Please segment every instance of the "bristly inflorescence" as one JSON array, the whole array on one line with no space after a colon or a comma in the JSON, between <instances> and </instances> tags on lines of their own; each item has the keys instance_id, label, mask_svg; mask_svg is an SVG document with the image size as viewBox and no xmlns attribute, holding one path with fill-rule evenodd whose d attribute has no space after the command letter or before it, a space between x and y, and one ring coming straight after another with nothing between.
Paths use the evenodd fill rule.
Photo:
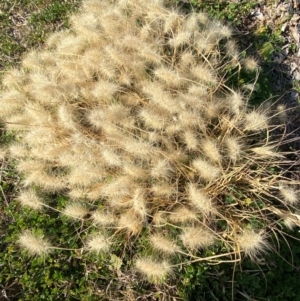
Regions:
<instances>
[{"instance_id":1,"label":"bristly inflorescence","mask_svg":"<svg viewBox=\"0 0 300 301\"><path fill-rule=\"evenodd\" d=\"M71 17L71 30L52 33L43 49L30 51L24 58L20 69L8 71L3 80L0 114L7 129L17 132L19 140L9 147L10 156L16 160L17 168L24 176L24 189L17 198L21 204L39 210L45 205L41 197L48 193L66 194L70 201L61 213L69 218L92 221L100 232L86 239L83 247L88 251L107 252L121 233L137 236L146 228L145 236L153 250L153 256L143 258L137 253L136 269L152 281L163 280L172 267L172 258L178 254L199 258L203 249L209 249L215 244L222 244L229 254L244 253L254 259L268 248L266 231L269 225L275 226L267 207L285 208L285 216L277 214L278 219L291 220L288 214L298 205L295 182L289 180L279 167L287 161L284 153L279 153L280 143L274 140L281 125L273 124L272 110L249 108L247 95L226 86L224 79L228 66L254 70L258 66L252 58L241 60L229 27L208 18L203 12L185 15L178 10L165 7L159 0L129 0L111 1L85 0L80 13ZM48 248L46 243L38 242L42 247L29 248L30 253L39 253ZM28 240L35 240L27 232L19 240L25 247ZM253 217L257 220L258 230L251 223ZM275 165L278 172L271 171Z\"/></svg>"}]
</instances>

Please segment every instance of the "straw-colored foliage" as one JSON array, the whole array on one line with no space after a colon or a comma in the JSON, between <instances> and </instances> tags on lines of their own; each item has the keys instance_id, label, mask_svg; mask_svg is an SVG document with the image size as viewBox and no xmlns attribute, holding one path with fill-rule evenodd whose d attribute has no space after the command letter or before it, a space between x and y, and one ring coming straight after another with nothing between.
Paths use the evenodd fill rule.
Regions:
<instances>
[{"instance_id":1,"label":"straw-colored foliage","mask_svg":"<svg viewBox=\"0 0 300 301\"><path fill-rule=\"evenodd\" d=\"M99 229L99 234L83 240L83 248L97 253L115 249L113 243L144 234L143 240L134 237L134 244L146 240L152 245L153 255L162 254L165 261L137 256L136 269L154 282L160 282L171 271L172 261L179 254L196 260L216 244L222 245L225 254L222 260L240 258L235 252L244 252L252 258L262 254L268 244L265 240L269 227L273 230L282 215L273 213L284 209L286 222L298 204L296 181L290 180L284 169L289 163L286 154L280 151L280 144L285 142L283 126L274 122L279 118L272 118L272 109L259 108L255 109L248 106L249 95L228 88L224 79L229 66L238 71L242 68L257 70L257 63L251 58L242 61L229 28L201 13L186 15L179 11L165 7L159 0L127 0L111 1L85 0L79 13L71 17L71 29L52 34L43 49L30 51L24 58L20 69L8 71L4 77L1 95L0 116L7 130L17 132L18 142L12 145L9 151L23 177L24 191L17 197L21 204L41 211L43 204L42 196L48 193L64 194L70 200L61 213L84 224L86 220ZM45 253L49 249L48 244L26 232L20 238L19 242L33 254Z\"/></svg>"}]
</instances>

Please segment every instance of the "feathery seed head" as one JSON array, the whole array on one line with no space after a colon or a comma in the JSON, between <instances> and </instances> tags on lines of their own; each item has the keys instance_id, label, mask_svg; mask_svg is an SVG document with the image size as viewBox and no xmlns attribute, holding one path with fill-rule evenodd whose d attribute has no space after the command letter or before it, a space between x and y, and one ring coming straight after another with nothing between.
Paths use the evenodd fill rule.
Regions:
<instances>
[{"instance_id":1,"label":"feathery seed head","mask_svg":"<svg viewBox=\"0 0 300 301\"><path fill-rule=\"evenodd\" d=\"M181 46L179 45L188 44L189 41L191 36L191 32L185 31L184 31L177 34L171 39L169 40L169 44L173 47L175 48ZM182 56L181 59L182 61Z\"/></svg>"},{"instance_id":2,"label":"feathery seed head","mask_svg":"<svg viewBox=\"0 0 300 301\"><path fill-rule=\"evenodd\" d=\"M228 157L235 163L241 156L242 151L242 147L239 137L229 136L225 138L224 142L228 152Z\"/></svg>"},{"instance_id":3,"label":"feathery seed head","mask_svg":"<svg viewBox=\"0 0 300 301\"><path fill-rule=\"evenodd\" d=\"M129 196L132 190L134 185L133 184L130 180L129 178L124 176L124 177L117 178L112 181L104 186L102 189L102 193L110 197L122 197Z\"/></svg>"},{"instance_id":4,"label":"feathery seed head","mask_svg":"<svg viewBox=\"0 0 300 301\"><path fill-rule=\"evenodd\" d=\"M283 198L284 199L282 200L288 204L292 205L296 205L299 201L298 193L291 187L286 186L282 185L280 185L279 188L280 193Z\"/></svg>"},{"instance_id":5,"label":"feathery seed head","mask_svg":"<svg viewBox=\"0 0 300 301\"><path fill-rule=\"evenodd\" d=\"M86 41L84 37L81 35L75 35L67 34L69 35L65 35L63 39L60 39L59 43L57 45L57 52L62 53L60 54L64 55L68 56L68 54L81 54L86 45Z\"/></svg>"},{"instance_id":6,"label":"feathery seed head","mask_svg":"<svg viewBox=\"0 0 300 301\"><path fill-rule=\"evenodd\" d=\"M88 213L88 211L86 207L80 203L76 202L68 204L67 204L62 213L68 217L76 219L81 219L85 217Z\"/></svg>"},{"instance_id":7,"label":"feathery seed head","mask_svg":"<svg viewBox=\"0 0 300 301\"><path fill-rule=\"evenodd\" d=\"M261 158L279 157L281 157L283 156L279 153L277 153L273 146L268 146L262 145L264 146L254 147L256 148L251 148L251 151L257 155Z\"/></svg>"},{"instance_id":8,"label":"feathery seed head","mask_svg":"<svg viewBox=\"0 0 300 301\"><path fill-rule=\"evenodd\" d=\"M46 40L46 45L50 48L56 48L56 47L66 35L66 33L61 31L56 32L52 33L48 36L47 42Z\"/></svg>"},{"instance_id":9,"label":"feathery seed head","mask_svg":"<svg viewBox=\"0 0 300 301\"><path fill-rule=\"evenodd\" d=\"M169 198L170 197L176 192L176 187L175 189L174 185L169 184L165 183L166 184L160 184L152 185L150 189L150 191L155 195L153 196Z\"/></svg>"},{"instance_id":10,"label":"feathery seed head","mask_svg":"<svg viewBox=\"0 0 300 301\"><path fill-rule=\"evenodd\" d=\"M158 83L152 82L143 82L142 85L142 90L149 98L150 103L156 106L161 109L161 110L166 111L172 114L177 112L180 111L174 98L168 91L163 88L163 86ZM171 73L174 71L170 71Z\"/></svg>"},{"instance_id":11,"label":"feathery seed head","mask_svg":"<svg viewBox=\"0 0 300 301\"><path fill-rule=\"evenodd\" d=\"M119 41L118 40L118 44L120 44L120 46L125 48L126 49L132 50L136 50L140 47L145 47L145 45L142 40L137 37L137 36L130 34L129 34L125 36Z\"/></svg>"},{"instance_id":12,"label":"feathery seed head","mask_svg":"<svg viewBox=\"0 0 300 301\"><path fill-rule=\"evenodd\" d=\"M199 26L199 21L201 18L200 16L202 15L202 21L205 17L207 21L207 16L201 13L197 13L199 14L190 14L186 19L183 26L186 31L189 32L193 33L193 32L198 30ZM204 20L203 24L206 23ZM202 23L201 20L200 22L201 23Z\"/></svg>"},{"instance_id":13,"label":"feathery seed head","mask_svg":"<svg viewBox=\"0 0 300 301\"><path fill-rule=\"evenodd\" d=\"M190 94L198 97L198 101L201 105L201 100L199 98L201 97L203 98L209 94L209 91L207 87L201 85L191 84L188 88L188 94ZM203 103L202 104L203 106Z\"/></svg>"},{"instance_id":14,"label":"feathery seed head","mask_svg":"<svg viewBox=\"0 0 300 301\"><path fill-rule=\"evenodd\" d=\"M33 232L29 230L25 230L19 237L18 241L19 245L27 250L29 254L34 255L45 255L50 252L51 247L50 243L41 236L36 236Z\"/></svg>"},{"instance_id":15,"label":"feathery seed head","mask_svg":"<svg viewBox=\"0 0 300 301\"><path fill-rule=\"evenodd\" d=\"M200 158L196 159L192 162L193 167L197 170L197 172L201 178L205 181L212 181L219 177L221 173L221 172L220 168Z\"/></svg>"},{"instance_id":16,"label":"feathery seed head","mask_svg":"<svg viewBox=\"0 0 300 301\"><path fill-rule=\"evenodd\" d=\"M171 267L169 263L165 261L160 262L154 261L150 258L141 258L137 260L135 265L138 271L142 274L147 277L147 279L151 282L158 283L162 282L171 271Z\"/></svg>"},{"instance_id":17,"label":"feathery seed head","mask_svg":"<svg viewBox=\"0 0 300 301\"><path fill-rule=\"evenodd\" d=\"M226 45L226 49L228 56L232 58L236 61L238 61L239 52L237 46L236 42L234 40L231 40L227 41Z\"/></svg>"},{"instance_id":18,"label":"feathery seed head","mask_svg":"<svg viewBox=\"0 0 300 301\"><path fill-rule=\"evenodd\" d=\"M118 209L123 211L128 208L131 208L132 206L132 200L128 197L109 197L111 198L107 198L107 204L109 203L111 209L115 210L118 208Z\"/></svg>"},{"instance_id":19,"label":"feathery seed head","mask_svg":"<svg viewBox=\"0 0 300 301\"><path fill-rule=\"evenodd\" d=\"M179 87L182 83L182 79L178 73L178 72L172 70L172 69L165 67L155 68L154 75L159 79L167 84L168 86L173 87Z\"/></svg>"},{"instance_id":20,"label":"feathery seed head","mask_svg":"<svg viewBox=\"0 0 300 301\"><path fill-rule=\"evenodd\" d=\"M113 35L118 33L118 32L122 31L122 27L126 26L126 24L123 16L121 12L117 6L106 13L102 14L101 19L100 17L101 28L106 36L113 36Z\"/></svg>"},{"instance_id":21,"label":"feathery seed head","mask_svg":"<svg viewBox=\"0 0 300 301\"><path fill-rule=\"evenodd\" d=\"M0 150L0 160L4 160L5 159L8 152L9 151L5 148L1 149Z\"/></svg>"},{"instance_id":22,"label":"feathery seed head","mask_svg":"<svg viewBox=\"0 0 300 301\"><path fill-rule=\"evenodd\" d=\"M131 125L131 118L129 117L130 113L129 114L129 109L124 106L120 104L112 104L106 111L105 115L106 115L107 120L108 120L112 123L119 125L122 125L126 127L130 127Z\"/></svg>"},{"instance_id":23,"label":"feathery seed head","mask_svg":"<svg viewBox=\"0 0 300 301\"><path fill-rule=\"evenodd\" d=\"M14 158L24 158L22 159L28 158L30 153L27 147L22 144L18 143L14 143L9 147L9 151L10 155Z\"/></svg>"},{"instance_id":24,"label":"feathery seed head","mask_svg":"<svg viewBox=\"0 0 300 301\"><path fill-rule=\"evenodd\" d=\"M114 224L115 222L115 217L112 213L108 212L104 212L101 210L97 210L93 212L92 211L92 216L91 216L94 222L102 226L109 226Z\"/></svg>"},{"instance_id":25,"label":"feathery seed head","mask_svg":"<svg viewBox=\"0 0 300 301\"><path fill-rule=\"evenodd\" d=\"M262 113L255 111L253 111L245 115L245 128L244 126L245 131L260 131L267 128L268 126L268 119L266 115Z\"/></svg>"},{"instance_id":26,"label":"feathery seed head","mask_svg":"<svg viewBox=\"0 0 300 301\"><path fill-rule=\"evenodd\" d=\"M92 236L88 238L86 244L89 251L98 253L103 252L107 252L109 251L110 243L104 235L100 234L94 236Z\"/></svg>"},{"instance_id":27,"label":"feathery seed head","mask_svg":"<svg viewBox=\"0 0 300 301\"><path fill-rule=\"evenodd\" d=\"M122 160L119 155L116 154L113 150L109 149L103 149L101 153L102 156L104 160L108 165L108 166L117 167L121 166L122 164Z\"/></svg>"},{"instance_id":28,"label":"feathery seed head","mask_svg":"<svg viewBox=\"0 0 300 301\"><path fill-rule=\"evenodd\" d=\"M199 112L195 111L191 111L186 109L187 110L184 110L179 114L177 124L181 127L184 132L183 136L184 138L184 142L188 145L189 145L189 141L191 142L195 139L197 139L197 132L200 131L200 133L205 133L205 123ZM189 138L192 138L191 135L192 134L194 138L190 140ZM186 137L185 138L185 133L188 133ZM199 106L199 102L198 100L198 104ZM194 144L193 142L191 146Z\"/></svg>"},{"instance_id":29,"label":"feathery seed head","mask_svg":"<svg viewBox=\"0 0 300 301\"><path fill-rule=\"evenodd\" d=\"M193 250L197 249L201 249L205 248L214 244L216 238L212 232L205 229L201 227L188 227L184 228L180 237L184 246L189 249Z\"/></svg>"},{"instance_id":30,"label":"feathery seed head","mask_svg":"<svg viewBox=\"0 0 300 301\"><path fill-rule=\"evenodd\" d=\"M103 176L103 169L99 168L92 168L94 167L90 165L92 164L87 163L87 165L83 168L79 168L78 166L74 166L69 173L67 179L69 184L73 186L78 185L76 186L85 187L89 187L93 184L98 180L102 180ZM82 172L85 171L85 173L83 177Z\"/></svg>"},{"instance_id":31,"label":"feathery seed head","mask_svg":"<svg viewBox=\"0 0 300 301\"><path fill-rule=\"evenodd\" d=\"M234 114L238 115L240 112L241 108L245 107L244 106L244 100L242 94L238 92L233 92L230 96L229 94L228 100L230 109Z\"/></svg>"},{"instance_id":32,"label":"feathery seed head","mask_svg":"<svg viewBox=\"0 0 300 301\"><path fill-rule=\"evenodd\" d=\"M232 35L232 31L230 27L222 25L221 23L217 23L217 26L219 30L219 35L220 39L227 38L225 39L229 39Z\"/></svg>"},{"instance_id":33,"label":"feathery seed head","mask_svg":"<svg viewBox=\"0 0 300 301\"><path fill-rule=\"evenodd\" d=\"M126 212L122 213L118 221L118 226L120 229L124 229L130 235L134 235L132 236L139 234L143 227L143 222L141 219L141 217L136 215L134 211L135 210L129 210Z\"/></svg>"},{"instance_id":34,"label":"feathery seed head","mask_svg":"<svg viewBox=\"0 0 300 301\"><path fill-rule=\"evenodd\" d=\"M238 236L237 240L240 247L242 251L244 251L245 255L250 257L251 260L254 260L260 255L270 248L270 246L267 240L267 235L264 233L257 233L253 230L246 230Z\"/></svg>"},{"instance_id":35,"label":"feathery seed head","mask_svg":"<svg viewBox=\"0 0 300 301\"><path fill-rule=\"evenodd\" d=\"M208 17L205 13L201 12L198 12L195 17L191 17L193 16L189 17L191 18L191 20L195 18L196 17L197 22L195 25L197 28L198 24L197 23L200 22L200 23L205 25L206 24L209 22L209 18ZM193 23L195 22L194 20Z\"/></svg>"},{"instance_id":36,"label":"feathery seed head","mask_svg":"<svg viewBox=\"0 0 300 301\"><path fill-rule=\"evenodd\" d=\"M8 130L17 131L24 131L29 130L32 125L32 119L25 115L19 115L15 114L17 115L12 115L5 117L2 118L3 123L4 121Z\"/></svg>"},{"instance_id":37,"label":"feathery seed head","mask_svg":"<svg viewBox=\"0 0 300 301\"><path fill-rule=\"evenodd\" d=\"M124 144L124 149L130 154L138 158L145 160L149 160L154 151L154 149L150 143L141 140L139 141L135 139L131 138L126 138L128 139L123 138L123 141L120 141L120 143Z\"/></svg>"},{"instance_id":38,"label":"feathery seed head","mask_svg":"<svg viewBox=\"0 0 300 301\"><path fill-rule=\"evenodd\" d=\"M185 143L188 150L196 150L198 147L198 142L199 142L195 134L191 131L185 131L183 135L183 140Z\"/></svg>"},{"instance_id":39,"label":"feathery seed head","mask_svg":"<svg viewBox=\"0 0 300 301\"><path fill-rule=\"evenodd\" d=\"M164 32L167 33L167 32L176 30L177 26L181 23L180 20L181 17L177 11L173 10L166 14L165 18L164 16L165 21L164 28Z\"/></svg>"},{"instance_id":40,"label":"feathery seed head","mask_svg":"<svg viewBox=\"0 0 300 301\"><path fill-rule=\"evenodd\" d=\"M171 123L167 126L165 130L166 134L170 137L178 135L181 131L182 129L181 125L177 122L177 118L175 118L173 123Z\"/></svg>"},{"instance_id":41,"label":"feathery seed head","mask_svg":"<svg viewBox=\"0 0 300 301\"><path fill-rule=\"evenodd\" d=\"M45 168L45 164L44 163L40 161L27 158L25 159L20 160L19 164L18 164L17 168L20 173L28 173L32 171L37 171Z\"/></svg>"},{"instance_id":42,"label":"feathery seed head","mask_svg":"<svg viewBox=\"0 0 300 301\"><path fill-rule=\"evenodd\" d=\"M109 58L104 55L103 54L99 60L98 60L96 65L94 66L98 66L97 72L98 70L100 74L104 76L105 79L112 80L117 76L117 67L111 62L110 62ZM113 87L111 87L112 92L110 93L113 93ZM96 92L95 92L96 94L98 93Z\"/></svg>"},{"instance_id":43,"label":"feathery seed head","mask_svg":"<svg viewBox=\"0 0 300 301\"><path fill-rule=\"evenodd\" d=\"M69 195L70 199L77 200L79 200L87 198L87 192L86 188L82 187L76 187L76 186L68 192L68 197ZM96 198L92 198L92 200L98 199L99 197L99 192Z\"/></svg>"},{"instance_id":44,"label":"feathery seed head","mask_svg":"<svg viewBox=\"0 0 300 301\"><path fill-rule=\"evenodd\" d=\"M145 197L144 198L145 191L141 188L137 188L133 193L132 202L132 206L134 210L135 213L140 216L142 220L146 220L145 219L147 215L147 210L146 206Z\"/></svg>"},{"instance_id":45,"label":"feathery seed head","mask_svg":"<svg viewBox=\"0 0 300 301\"><path fill-rule=\"evenodd\" d=\"M300 225L299 219L298 216L293 216L293 214L286 214L282 216L283 221L286 227L287 227L291 230L293 230L295 227Z\"/></svg>"},{"instance_id":46,"label":"feathery seed head","mask_svg":"<svg viewBox=\"0 0 300 301\"><path fill-rule=\"evenodd\" d=\"M144 61L149 64L149 63L159 67L162 63L162 59L158 52L147 45L147 46L144 47L140 49L139 53L139 57Z\"/></svg>"},{"instance_id":47,"label":"feathery seed head","mask_svg":"<svg viewBox=\"0 0 300 301\"><path fill-rule=\"evenodd\" d=\"M205 66L201 66L199 65L191 68L191 72L195 79L199 81L201 83L205 85L215 85L217 82L217 78L212 69L209 68Z\"/></svg>"},{"instance_id":48,"label":"feathery seed head","mask_svg":"<svg viewBox=\"0 0 300 301\"><path fill-rule=\"evenodd\" d=\"M194 63L195 65L195 55L190 51L186 51L182 53L180 57L180 66L185 67L183 68L188 68L188 67L193 65Z\"/></svg>"},{"instance_id":49,"label":"feathery seed head","mask_svg":"<svg viewBox=\"0 0 300 301\"><path fill-rule=\"evenodd\" d=\"M242 60L243 67L244 67L246 71L254 71L258 69L258 64L256 60L252 57L248 57Z\"/></svg>"},{"instance_id":50,"label":"feathery seed head","mask_svg":"<svg viewBox=\"0 0 300 301\"><path fill-rule=\"evenodd\" d=\"M205 155L213 162L220 162L222 158L222 157L218 148L216 142L208 138L206 138L202 140L201 139L200 144L202 149Z\"/></svg>"},{"instance_id":51,"label":"feathery seed head","mask_svg":"<svg viewBox=\"0 0 300 301\"><path fill-rule=\"evenodd\" d=\"M1 79L1 86L5 89L12 89L12 91L17 90L21 87L22 84L24 84L24 80L26 80L26 75L25 77L26 72L23 70L16 69L12 69L7 72L4 73L2 78Z\"/></svg>"},{"instance_id":52,"label":"feathery seed head","mask_svg":"<svg viewBox=\"0 0 300 301\"><path fill-rule=\"evenodd\" d=\"M278 116L279 119L281 124L284 124L287 120L288 117L287 110L286 106L282 104L278 105L276 109Z\"/></svg>"},{"instance_id":53,"label":"feathery seed head","mask_svg":"<svg viewBox=\"0 0 300 301\"><path fill-rule=\"evenodd\" d=\"M86 38L86 39L90 41L94 41L99 40L100 32L99 27L100 29L100 21L97 15L91 12L84 12L86 13L82 13L78 16L72 16L70 17L70 21L74 31Z\"/></svg>"},{"instance_id":54,"label":"feathery seed head","mask_svg":"<svg viewBox=\"0 0 300 301\"><path fill-rule=\"evenodd\" d=\"M29 188L26 190L21 191L21 192L17 198L17 199L23 206L27 206L35 210L39 210L43 208L43 200L39 197L34 189Z\"/></svg>"},{"instance_id":55,"label":"feathery seed head","mask_svg":"<svg viewBox=\"0 0 300 301\"><path fill-rule=\"evenodd\" d=\"M101 13L101 11L105 11L108 9L110 9L110 6L106 2L95 0L85 0L82 5L82 11L85 12L89 12L97 14ZM127 1L129 0L125 0Z\"/></svg>"},{"instance_id":56,"label":"feathery seed head","mask_svg":"<svg viewBox=\"0 0 300 301\"><path fill-rule=\"evenodd\" d=\"M159 233L151 235L149 239L154 249L161 252L166 254L171 255L175 253L179 250L179 247L172 241L168 239L164 236L161 234L157 234Z\"/></svg>"},{"instance_id":57,"label":"feathery seed head","mask_svg":"<svg viewBox=\"0 0 300 301\"><path fill-rule=\"evenodd\" d=\"M220 103L218 99L212 99L212 101L209 101L204 104L204 111L205 115L204 115L208 121L210 121L219 117L221 114L222 109L224 109L224 107L221 107L225 104L224 103Z\"/></svg>"},{"instance_id":58,"label":"feathery seed head","mask_svg":"<svg viewBox=\"0 0 300 301\"><path fill-rule=\"evenodd\" d=\"M185 206L178 206L171 212L169 216L169 220L174 223L183 223L191 221L196 221L197 219L197 215L193 209L193 211L189 209Z\"/></svg>"},{"instance_id":59,"label":"feathery seed head","mask_svg":"<svg viewBox=\"0 0 300 301\"><path fill-rule=\"evenodd\" d=\"M29 52L24 56L23 62L22 60L22 65L23 67L28 69L33 70L36 72L37 72L41 71L42 67L40 63L39 55L36 50L33 50Z\"/></svg>"},{"instance_id":60,"label":"feathery seed head","mask_svg":"<svg viewBox=\"0 0 300 301\"><path fill-rule=\"evenodd\" d=\"M73 119L74 113L73 115L72 109L71 107L64 104L63 104L58 107L58 115L59 121L60 121L62 126L69 130L76 130L77 124Z\"/></svg>"},{"instance_id":61,"label":"feathery seed head","mask_svg":"<svg viewBox=\"0 0 300 301\"><path fill-rule=\"evenodd\" d=\"M148 177L148 171L144 169L141 167L135 165L129 162L125 162L127 163L123 165L123 170L126 175L130 178L135 179L144 179Z\"/></svg>"},{"instance_id":62,"label":"feathery seed head","mask_svg":"<svg viewBox=\"0 0 300 301\"><path fill-rule=\"evenodd\" d=\"M33 185L37 185L43 188L43 191L48 193L53 192L57 192L62 190L66 188L66 182L63 177L58 177L60 176L54 175L52 176L46 173L44 169L40 170L36 167L36 168L27 172L26 171L26 176L23 182L23 183L25 187L29 187ZM42 164L38 164L39 166L44 165Z\"/></svg>"},{"instance_id":63,"label":"feathery seed head","mask_svg":"<svg viewBox=\"0 0 300 301\"><path fill-rule=\"evenodd\" d=\"M105 54L113 63L115 65L120 68L122 66L123 66L126 61L127 60L129 59L127 55L125 54L124 53L120 47L108 45L104 48L105 52Z\"/></svg>"},{"instance_id":64,"label":"feathery seed head","mask_svg":"<svg viewBox=\"0 0 300 301\"><path fill-rule=\"evenodd\" d=\"M18 91L13 89L5 92L2 92L0 96L1 102L0 113L2 117L10 116L18 112L19 111L21 106L24 105L24 101L22 98L22 94Z\"/></svg>"},{"instance_id":65,"label":"feathery seed head","mask_svg":"<svg viewBox=\"0 0 300 301\"><path fill-rule=\"evenodd\" d=\"M88 113L87 118L89 122L94 128L99 129L100 129L106 126L107 122L105 116L105 111L102 109L96 109Z\"/></svg>"},{"instance_id":66,"label":"feathery seed head","mask_svg":"<svg viewBox=\"0 0 300 301\"><path fill-rule=\"evenodd\" d=\"M94 87L92 90L92 94L95 98L97 100L100 102L100 100L105 101L111 101L115 93L120 89L119 86L113 83L103 80L99 80L94 86Z\"/></svg>"},{"instance_id":67,"label":"feathery seed head","mask_svg":"<svg viewBox=\"0 0 300 301\"><path fill-rule=\"evenodd\" d=\"M166 224L166 212L158 211L156 212L155 212L152 218L153 224L156 226L162 226Z\"/></svg>"},{"instance_id":68,"label":"feathery seed head","mask_svg":"<svg viewBox=\"0 0 300 301\"><path fill-rule=\"evenodd\" d=\"M187 187L188 197L192 204L194 206L202 213L206 215L210 213L213 209L212 201L211 200L202 189L199 189L195 183L189 183Z\"/></svg>"},{"instance_id":69,"label":"feathery seed head","mask_svg":"<svg viewBox=\"0 0 300 301\"><path fill-rule=\"evenodd\" d=\"M167 179L172 172L173 170L169 162L165 159L159 159L159 160L154 162L153 164L154 166L152 167L150 172L152 177L157 178L163 178Z\"/></svg>"},{"instance_id":70,"label":"feathery seed head","mask_svg":"<svg viewBox=\"0 0 300 301\"><path fill-rule=\"evenodd\" d=\"M118 77L118 80L121 86L125 86L129 87L133 84L134 80L134 76L133 74L129 74L122 70L121 70Z\"/></svg>"},{"instance_id":71,"label":"feathery seed head","mask_svg":"<svg viewBox=\"0 0 300 301\"><path fill-rule=\"evenodd\" d=\"M148 108L143 108L140 112L139 114L147 127L151 128L156 130L163 129L167 121L166 116L160 111L154 109Z\"/></svg>"}]
</instances>

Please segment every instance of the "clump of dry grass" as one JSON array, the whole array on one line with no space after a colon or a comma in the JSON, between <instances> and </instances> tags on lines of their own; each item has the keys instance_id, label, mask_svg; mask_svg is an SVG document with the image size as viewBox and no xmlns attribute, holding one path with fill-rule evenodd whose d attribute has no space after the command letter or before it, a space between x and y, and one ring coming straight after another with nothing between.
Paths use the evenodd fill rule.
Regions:
<instances>
[{"instance_id":1,"label":"clump of dry grass","mask_svg":"<svg viewBox=\"0 0 300 301\"><path fill-rule=\"evenodd\" d=\"M98 253L112 250L115 239L111 241L102 234L104 229L116 237L126 234L128 238L139 235L147 227L145 238L151 244L155 254L163 254L165 261L159 262L157 258L139 258L136 262L136 269L150 280L156 282L163 281L172 268L171 261L177 253L195 259L216 243L223 244L228 251L224 256L242 252L254 259L267 249L266 233L283 215L279 214L284 207L284 220L289 221L298 204L297 181L290 181L282 167L290 163L285 153L279 150L285 136L277 137L282 125L274 123L272 110L248 108L248 96L227 87L224 78L226 65L254 70L258 64L251 58L240 61L238 49L232 39L230 29L201 13L193 13L187 16L178 11L167 9L160 1L148 0L107 1L85 0L79 14L72 16L72 29L51 35L44 49L32 51L25 56L20 70L8 71L3 81L0 116L7 129L18 133L19 142L10 146L10 156L15 159L18 169L24 176L24 191L17 197L21 204L39 210L43 207L42 193L64 193L70 200L61 214L85 223L88 219L99 230L99 234L87 239L84 249ZM28 232L20 236L20 244L36 254L45 253L49 248L47 243L35 238ZM261 229L251 229L254 217ZM39 187L39 197L35 193L35 187ZM267 213L271 207L273 214Z\"/></svg>"}]
</instances>

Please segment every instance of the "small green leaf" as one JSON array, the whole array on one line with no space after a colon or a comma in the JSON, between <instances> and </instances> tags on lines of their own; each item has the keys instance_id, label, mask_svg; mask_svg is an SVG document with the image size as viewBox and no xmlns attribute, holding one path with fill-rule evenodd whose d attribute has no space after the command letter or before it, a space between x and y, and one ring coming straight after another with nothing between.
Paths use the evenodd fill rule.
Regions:
<instances>
[{"instance_id":1,"label":"small green leaf","mask_svg":"<svg viewBox=\"0 0 300 301\"><path fill-rule=\"evenodd\" d=\"M110 269L120 270L120 269L122 265L122 259L117 256L113 254L111 254L110 261Z\"/></svg>"},{"instance_id":2,"label":"small green leaf","mask_svg":"<svg viewBox=\"0 0 300 301\"><path fill-rule=\"evenodd\" d=\"M265 60L269 60L271 56L275 49L274 48L273 44L270 42L265 42L262 46L259 52L260 52L260 53Z\"/></svg>"}]
</instances>

